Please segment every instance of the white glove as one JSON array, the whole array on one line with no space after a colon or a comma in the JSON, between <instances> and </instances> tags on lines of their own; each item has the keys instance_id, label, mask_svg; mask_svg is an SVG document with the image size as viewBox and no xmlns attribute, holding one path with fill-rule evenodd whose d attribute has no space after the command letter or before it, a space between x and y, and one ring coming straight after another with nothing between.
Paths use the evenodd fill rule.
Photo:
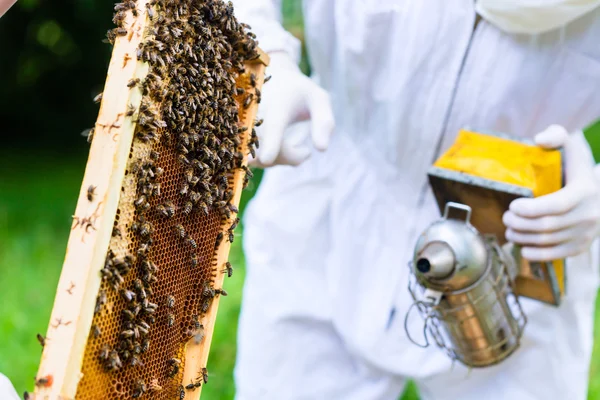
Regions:
<instances>
[{"instance_id":1,"label":"white glove","mask_svg":"<svg viewBox=\"0 0 600 400\"><path fill-rule=\"evenodd\" d=\"M532 261L548 261L580 254L588 250L592 242L600 233L600 183L599 170L594 167L594 160L589 146L581 131L570 134L561 126L553 125L535 137L536 144L544 148L564 147L566 186L555 193L531 199L525 198L514 200L503 217L503 222L507 227L506 236L507 240L522 245L522 257Z\"/></svg>"},{"instance_id":2,"label":"white glove","mask_svg":"<svg viewBox=\"0 0 600 400\"><path fill-rule=\"evenodd\" d=\"M20 398L17 394L13 386L10 381L7 377L0 373L0 399L5 400L20 400Z\"/></svg>"},{"instance_id":3,"label":"white glove","mask_svg":"<svg viewBox=\"0 0 600 400\"><path fill-rule=\"evenodd\" d=\"M258 167L267 167L275 165L298 165L310 157L313 145L317 150L323 151L327 149L334 126L334 118L328 93L309 78L303 74L291 58L285 52L270 53L271 61L268 71L272 76L272 80L263 86L262 99L259 109L260 116L264 118L264 124L256 130L260 146L256 153L256 158L251 160L250 165ZM310 129L292 129L293 132L285 130L296 122L311 120Z\"/></svg>"}]
</instances>

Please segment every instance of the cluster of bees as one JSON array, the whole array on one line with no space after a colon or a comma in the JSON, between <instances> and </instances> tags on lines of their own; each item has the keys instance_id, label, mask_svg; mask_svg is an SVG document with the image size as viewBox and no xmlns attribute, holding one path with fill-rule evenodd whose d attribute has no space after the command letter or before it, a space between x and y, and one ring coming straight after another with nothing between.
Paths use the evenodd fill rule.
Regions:
<instances>
[{"instance_id":1,"label":"cluster of bees","mask_svg":"<svg viewBox=\"0 0 600 400\"><path fill-rule=\"evenodd\" d=\"M160 153L152 149L147 157L134 161L129 171L136 176L135 217L128 229L136 238L139 244L131 253L118 257L109 249L101 274L104 284L97 297L95 313L99 313L106 304L106 290L116 291L127 306L120 311L121 329L115 346L103 346L98 356L106 371L113 371L128 367L143 366L143 355L150 347L149 333L157 320L156 314L158 307L167 307L166 325L173 326L176 316L170 311L175 305L175 296L169 295L164 303L153 300L157 266L152 260L152 251L154 227L149 217L159 217L167 225L177 215L209 214L216 211L224 223L239 211L231 202L234 194L230 187L232 174L235 169L245 169L245 184L252 177L250 170L243 165L242 141L246 128L239 128L239 115L255 101L260 102L261 93L257 87L256 76L249 74L251 91L236 86L236 78L245 72L244 62L258 58L257 43L248 26L240 23L234 17L232 4L219 0L152 0L145 9L151 22L144 33L144 39L137 50L137 58L149 64L149 71L144 79L131 79L127 85L130 90L141 90L142 99L139 107L129 106L126 115L136 122L135 140L149 145L160 144L177 152L177 167L182 179L176 197L159 203L163 170L159 167ZM199 321L202 314L207 312L214 296L228 294L222 289L216 289L211 282L205 282L200 294L200 305L193 319L194 328L187 331L187 336L195 338L198 344L204 336L204 330ZM135 16L141 13L135 1L127 0L115 6L114 22L118 26L107 33L107 40L113 44L117 37L127 35L126 17L129 12ZM180 224L172 223L172 230L180 245L189 249L191 268L199 265L198 244ZM234 231L240 219L236 218L216 235L214 249L218 248L223 239L234 241ZM134 398L161 388L156 382L136 381L132 391ZM196 381L177 389L180 393L197 388L209 378L205 367ZM180 371L180 359L170 358L168 377L175 377ZM258 144L256 132L252 129L248 151L253 154ZM232 266L227 262L223 272L231 276ZM114 227L113 237L120 237L123 233ZM94 338L101 334L95 325L92 330ZM125 279L130 272L137 279Z\"/></svg>"}]
</instances>

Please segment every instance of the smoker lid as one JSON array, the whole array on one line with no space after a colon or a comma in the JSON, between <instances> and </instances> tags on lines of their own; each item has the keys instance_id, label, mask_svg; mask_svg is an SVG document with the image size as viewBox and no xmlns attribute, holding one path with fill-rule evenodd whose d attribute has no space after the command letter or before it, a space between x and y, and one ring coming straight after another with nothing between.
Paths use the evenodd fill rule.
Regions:
<instances>
[{"instance_id":1,"label":"smoker lid","mask_svg":"<svg viewBox=\"0 0 600 400\"><path fill-rule=\"evenodd\" d=\"M412 266L413 272L421 284L426 287L444 292L450 292L465 289L479 280L485 273L488 266L488 253L484 238L469 222L471 210L468 206L456 203L448 203L445 208L444 217L431 225L419 236L415 249ZM461 211L463 215L455 216L450 215L455 211Z\"/></svg>"}]
</instances>

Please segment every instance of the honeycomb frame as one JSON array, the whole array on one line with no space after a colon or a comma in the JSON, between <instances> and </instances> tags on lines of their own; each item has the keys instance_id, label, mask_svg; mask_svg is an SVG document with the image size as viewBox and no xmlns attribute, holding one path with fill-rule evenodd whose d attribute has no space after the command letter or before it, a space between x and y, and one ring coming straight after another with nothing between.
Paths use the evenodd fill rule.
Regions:
<instances>
[{"instance_id":1,"label":"honeycomb frame","mask_svg":"<svg viewBox=\"0 0 600 400\"><path fill-rule=\"evenodd\" d=\"M143 96L140 90L124 90L132 79L143 79L148 72L148 65L136 59L136 49L143 39L143 34L149 22L147 0L137 0L138 15L127 15L128 35L116 38L94 136L75 212L65 258L36 381L35 399L131 398L131 382L141 379L128 369L124 369L124 379L116 379L115 374L101 370L97 360L97 338L92 333L97 325L101 332L99 338L117 338L113 328L118 328L118 310L123 308L122 300L116 293L109 294L101 313L95 313L96 301L104 286L99 272L103 267L108 249L114 250L116 258L132 251L136 239L129 234L135 213L132 204L137 179L132 172L136 160L147 156L159 144L146 144L134 140L135 122L126 116L128 107L139 107ZM181 359L181 369L175 376L167 379L163 376L143 376L145 383L149 387L154 379L161 391L147 392L147 398L175 398L181 386L197 381L207 362L220 296L215 296L199 319L204 331L203 339L187 334L192 324L189 309L198 304L203 282L209 279L212 288L221 289L227 272L225 267L231 243L224 239L215 247L216 236L226 231L236 216L224 220L213 210L207 215L182 216L180 221L201 249L211 249L201 259L198 273L180 269L187 259L169 259L169 248L175 245L176 237L164 226L157 224L157 235L168 238L154 248L157 264L169 266L157 273L160 282L166 282L153 293L153 300L160 304L157 313L157 332L150 342L159 342L154 351L163 355L162 365L153 359L143 368L167 370L169 357ZM245 64L246 73L238 78L237 86L262 88L268 56L259 51L259 58ZM247 107L242 107L243 98L239 95L236 100L240 106L239 126L248 128L241 136L240 149L246 150L259 106L255 100ZM171 347L162 344L165 312L172 313L162 305L172 293L175 297L173 312L175 320L168 343ZM238 206L245 179L245 170L237 168L229 176L229 186L233 191L232 205ZM176 153L170 154L163 149L160 161L165 167L176 162ZM185 399L199 399L201 386L185 391ZM164 168L166 182L176 181L182 177L167 177L169 168ZM171 195L167 189L152 205ZM127 284L139 275L130 274L126 278ZM89 187L94 187L93 200L89 200ZM187 287L179 293L169 286ZM113 235L115 227L124 234L120 237ZM248 165L245 156L242 165Z\"/></svg>"}]
</instances>

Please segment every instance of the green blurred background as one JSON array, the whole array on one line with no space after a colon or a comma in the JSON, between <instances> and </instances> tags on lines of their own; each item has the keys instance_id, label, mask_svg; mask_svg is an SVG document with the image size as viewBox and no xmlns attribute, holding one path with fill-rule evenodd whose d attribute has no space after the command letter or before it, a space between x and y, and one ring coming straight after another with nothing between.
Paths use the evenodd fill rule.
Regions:
<instances>
[{"instance_id":1,"label":"green blurred background","mask_svg":"<svg viewBox=\"0 0 600 400\"><path fill-rule=\"evenodd\" d=\"M108 45L101 43L104 33L111 28L112 4L98 0L85 0L52 2L41 0L21 0L0 21L0 115L2 144L0 148L0 371L10 377L18 392L32 389L41 350L35 336L38 332L45 333L63 260L71 219L84 170L89 145L78 133L92 125L97 113L97 106L90 100L102 89L111 49ZM211 373L210 383L203 389L203 399L232 399L234 394L233 371L236 348L236 334L244 272L244 259L241 249L241 240L236 240L230 258L236 269L233 277L225 282L230 295L221 302L208 368ZM299 0L283 0L284 24L297 37L302 38L302 20ZM591 368L589 399L600 399L600 354L597 342ZM260 179L260 173L245 193L242 201L244 205L253 194ZM419 399L414 386L410 385L401 399L406 400ZM598 132L589 130L590 141L600 140ZM308 72L308 61L304 58L303 69Z\"/></svg>"}]
</instances>

